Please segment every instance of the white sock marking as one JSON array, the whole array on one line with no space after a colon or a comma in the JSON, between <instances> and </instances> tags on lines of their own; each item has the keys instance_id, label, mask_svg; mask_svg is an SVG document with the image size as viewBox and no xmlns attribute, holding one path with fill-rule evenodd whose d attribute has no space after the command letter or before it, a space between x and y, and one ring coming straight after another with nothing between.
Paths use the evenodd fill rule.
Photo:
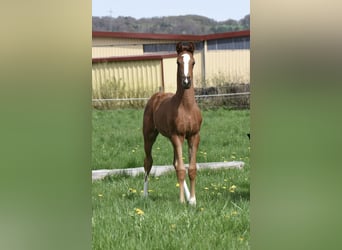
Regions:
<instances>
[{"instance_id":1,"label":"white sock marking","mask_svg":"<svg viewBox=\"0 0 342 250\"><path fill-rule=\"evenodd\" d=\"M184 181L184 190L187 201L189 201L190 197L190 193L187 185L185 179Z\"/></svg>"},{"instance_id":2,"label":"white sock marking","mask_svg":"<svg viewBox=\"0 0 342 250\"><path fill-rule=\"evenodd\" d=\"M144 196L148 196L148 178L146 178L146 181L144 183Z\"/></svg>"}]
</instances>

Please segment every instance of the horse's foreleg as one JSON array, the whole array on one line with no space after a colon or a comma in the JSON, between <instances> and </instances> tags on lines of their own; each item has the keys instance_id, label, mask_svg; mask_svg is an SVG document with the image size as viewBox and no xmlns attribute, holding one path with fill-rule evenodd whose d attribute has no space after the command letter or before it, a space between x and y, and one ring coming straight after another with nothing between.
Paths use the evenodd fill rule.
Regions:
<instances>
[{"instance_id":1,"label":"horse's foreleg","mask_svg":"<svg viewBox=\"0 0 342 250\"><path fill-rule=\"evenodd\" d=\"M195 186L195 182L197 171L196 160L196 156L199 143L200 139L200 135L198 134L196 134L188 139L189 157L189 166L188 173L190 180L190 195L189 204L194 205L196 205Z\"/></svg>"},{"instance_id":2,"label":"horse's foreleg","mask_svg":"<svg viewBox=\"0 0 342 250\"><path fill-rule=\"evenodd\" d=\"M178 180L180 192L180 202L183 203L185 202L184 195L184 183L186 172L183 161L182 156L182 146L184 139L183 137L175 136L174 135L171 139L173 145L174 151L174 165L176 172Z\"/></svg>"}]
</instances>

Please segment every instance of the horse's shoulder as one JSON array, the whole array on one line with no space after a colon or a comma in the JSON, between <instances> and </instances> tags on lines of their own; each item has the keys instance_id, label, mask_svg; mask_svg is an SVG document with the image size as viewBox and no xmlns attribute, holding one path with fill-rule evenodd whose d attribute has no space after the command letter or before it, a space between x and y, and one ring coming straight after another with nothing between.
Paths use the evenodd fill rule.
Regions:
<instances>
[{"instance_id":1,"label":"horse's shoulder","mask_svg":"<svg viewBox=\"0 0 342 250\"><path fill-rule=\"evenodd\" d=\"M159 92L161 93L156 93L154 96L154 98L155 102L159 104L160 103L164 101L166 99L167 99L171 98L173 94L171 93L165 93Z\"/></svg>"},{"instance_id":2,"label":"horse's shoulder","mask_svg":"<svg viewBox=\"0 0 342 250\"><path fill-rule=\"evenodd\" d=\"M154 112L159 109L160 105L163 103L165 103L165 100L171 99L172 93L168 93L158 92L151 97L150 101L152 105Z\"/></svg>"}]
</instances>

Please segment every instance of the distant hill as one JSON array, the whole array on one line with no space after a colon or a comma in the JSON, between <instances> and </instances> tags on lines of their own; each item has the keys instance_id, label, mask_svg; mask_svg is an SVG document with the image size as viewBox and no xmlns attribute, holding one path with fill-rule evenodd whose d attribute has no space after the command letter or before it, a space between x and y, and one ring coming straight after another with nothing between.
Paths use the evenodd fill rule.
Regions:
<instances>
[{"instance_id":1,"label":"distant hill","mask_svg":"<svg viewBox=\"0 0 342 250\"><path fill-rule=\"evenodd\" d=\"M158 17L136 19L132 17L126 17L120 16L116 18L108 17L100 17L92 16L92 31L131 32L149 33L170 34L192 34L197 35L219 33L233 31L246 30L250 29L250 15L248 14L243 18L237 21L238 20L229 19L225 21L217 21L203 16L195 15L174 16Z\"/></svg>"}]
</instances>

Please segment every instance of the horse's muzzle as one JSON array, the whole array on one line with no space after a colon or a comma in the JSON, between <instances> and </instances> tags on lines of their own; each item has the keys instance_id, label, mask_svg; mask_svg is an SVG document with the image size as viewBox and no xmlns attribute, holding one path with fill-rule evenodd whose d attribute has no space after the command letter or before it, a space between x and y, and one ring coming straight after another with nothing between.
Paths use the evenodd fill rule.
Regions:
<instances>
[{"instance_id":1,"label":"horse's muzzle","mask_svg":"<svg viewBox=\"0 0 342 250\"><path fill-rule=\"evenodd\" d=\"M191 86L191 78L189 77L184 77L182 81L182 85L184 89L189 89Z\"/></svg>"}]
</instances>

